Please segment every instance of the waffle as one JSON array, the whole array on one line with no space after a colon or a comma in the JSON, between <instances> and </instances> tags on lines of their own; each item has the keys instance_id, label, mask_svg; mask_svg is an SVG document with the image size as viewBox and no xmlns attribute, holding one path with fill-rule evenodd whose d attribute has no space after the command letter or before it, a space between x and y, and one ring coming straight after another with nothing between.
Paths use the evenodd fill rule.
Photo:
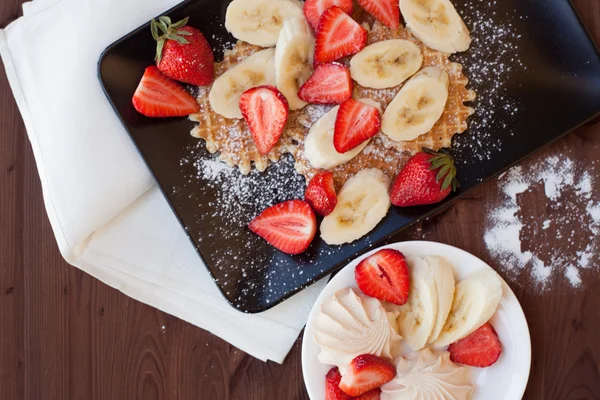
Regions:
<instances>
[{"instance_id":1,"label":"waffle","mask_svg":"<svg viewBox=\"0 0 600 400\"><path fill-rule=\"evenodd\" d=\"M410 142L395 142L380 132L359 155L350 161L332 170L338 189L350 177L365 168L379 168L392 178L397 174L410 156L424 148L437 149L450 146L454 134L464 132L467 128L467 119L475 111L463 103L475 100L475 92L467 89L468 80L462 72L462 66L449 60L448 55L428 49L417 40L404 28L393 31L384 26L360 9L353 17L369 30L369 43L398 38L414 41L421 48L424 61L423 66L437 65L449 72L450 80L449 98L444 113L431 131ZM290 153L294 156L296 171L309 179L317 172L310 164L304 155L303 140L314 122L332 108L331 106L309 105L301 110L291 111L286 128L279 142L268 155L261 155L254 143L250 132L244 120L233 120L222 117L212 110L208 100L209 88L201 88L197 99L200 105L200 112L189 117L198 124L190 134L205 140L207 149L211 153L219 153L219 158L230 166L237 166L243 174L250 173L253 164L258 171L264 171L271 162L277 162L284 153ZM232 49L225 52L223 61L216 64L215 70L217 77L250 55L262 48L239 41ZM354 98L370 98L380 103L384 111L397 94L402 85L393 88L381 90L366 88L355 83Z\"/></svg>"}]
</instances>

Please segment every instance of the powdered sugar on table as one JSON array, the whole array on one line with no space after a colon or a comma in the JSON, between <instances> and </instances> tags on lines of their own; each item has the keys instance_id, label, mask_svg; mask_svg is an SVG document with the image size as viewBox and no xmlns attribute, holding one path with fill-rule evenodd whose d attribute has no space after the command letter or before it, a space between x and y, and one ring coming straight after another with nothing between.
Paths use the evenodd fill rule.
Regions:
<instances>
[{"instance_id":1,"label":"powdered sugar on table","mask_svg":"<svg viewBox=\"0 0 600 400\"><path fill-rule=\"evenodd\" d=\"M487 248L499 267L506 272L505 276L516 284L522 284L521 274L528 274L535 289L539 291L547 290L552 282L562 276L574 287L583 285L583 277L586 270L598 267L598 252L600 228L600 194L594 191L594 177L568 156L552 156L526 168L516 166L498 180L504 199L500 204L490 205L487 216L485 238ZM526 215L522 212L523 200L532 190L544 195L547 202L544 208L532 211Z\"/></svg>"}]
</instances>

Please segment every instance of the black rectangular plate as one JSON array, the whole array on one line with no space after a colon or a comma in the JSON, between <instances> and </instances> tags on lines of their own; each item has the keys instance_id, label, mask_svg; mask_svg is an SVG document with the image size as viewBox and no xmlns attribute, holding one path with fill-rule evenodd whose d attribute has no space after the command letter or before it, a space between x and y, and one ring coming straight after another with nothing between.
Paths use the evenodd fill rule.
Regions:
<instances>
[{"instance_id":1,"label":"black rectangular plate","mask_svg":"<svg viewBox=\"0 0 600 400\"><path fill-rule=\"evenodd\" d=\"M239 205L241 218L235 221L220 210L225 196L220 185L196 176L193 162L182 163L182 159L206 160L213 157L189 134L194 124L186 119L149 119L138 114L131 105L131 99L145 67L153 63L155 47L148 23L113 44L103 54L99 63L99 75L106 94L157 181L168 201L226 299L239 310L251 313L265 311L312 283L344 266L348 261L438 210L470 189L497 174L600 113L600 57L596 48L568 0L453 0L471 29L474 42L470 51L452 58L464 64L466 73L471 79L470 87L479 94L473 105L478 111L469 121L469 130L455 138L452 150L458 164L461 190L441 205L408 209L392 208L385 220L365 238L351 245L330 248L319 237L304 255L289 256L279 252L251 233L244 225L257 213L256 205ZM188 0L166 13L176 20L190 15L190 24L203 32L215 50L216 59L221 59L223 43L233 41L222 25L229 0ZM305 180L296 175L289 161L270 167L264 175L253 174L251 189L259 196L263 187L289 169L289 186L301 192ZM269 202L288 200L291 190L269 195ZM495 79L496 75L503 75L502 82Z\"/></svg>"}]
</instances>

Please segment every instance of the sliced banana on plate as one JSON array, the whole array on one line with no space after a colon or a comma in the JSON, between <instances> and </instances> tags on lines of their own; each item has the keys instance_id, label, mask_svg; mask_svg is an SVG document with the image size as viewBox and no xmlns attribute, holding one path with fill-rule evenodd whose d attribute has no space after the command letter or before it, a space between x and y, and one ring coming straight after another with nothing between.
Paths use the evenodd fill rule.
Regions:
<instances>
[{"instance_id":1,"label":"sliced banana on plate","mask_svg":"<svg viewBox=\"0 0 600 400\"><path fill-rule=\"evenodd\" d=\"M227 8L225 23L226 29L237 39L256 45L264 47L270 47L276 44L281 30L286 19L293 17L299 17L303 16L303 12L302 7L299 2L292 0L233 0Z\"/></svg>"},{"instance_id":2,"label":"sliced banana on plate","mask_svg":"<svg viewBox=\"0 0 600 400\"><path fill-rule=\"evenodd\" d=\"M497 308L502 298L502 282L498 274L489 268L485 268L470 275L465 279L457 284L451 309L447 320L437 340L432 343L436 347L444 347L461 339L469 335L491 319Z\"/></svg>"},{"instance_id":3,"label":"sliced banana on plate","mask_svg":"<svg viewBox=\"0 0 600 400\"><path fill-rule=\"evenodd\" d=\"M220 76L214 83L209 94L210 105L215 112L227 118L236 119L242 118L242 114L239 106L240 95L247 90L254 87L264 85L276 86L276 79L274 59L275 57L275 48L260 51L250 56Z\"/></svg>"},{"instance_id":4,"label":"sliced banana on plate","mask_svg":"<svg viewBox=\"0 0 600 400\"><path fill-rule=\"evenodd\" d=\"M379 89L390 88L399 85L419 70L423 64L423 59L420 48L414 43L407 40L395 39L378 42L370 45L366 47L353 57L350 62L350 70L352 78L364 87Z\"/></svg>"},{"instance_id":5,"label":"sliced banana on plate","mask_svg":"<svg viewBox=\"0 0 600 400\"><path fill-rule=\"evenodd\" d=\"M313 168L330 170L349 161L355 157L366 147L370 140L366 141L357 147L345 153L340 153L335 149L333 141L336 119L340 107L336 106L317 121L313 125L305 138L304 145L304 154L307 159Z\"/></svg>"},{"instance_id":6,"label":"sliced banana on plate","mask_svg":"<svg viewBox=\"0 0 600 400\"><path fill-rule=\"evenodd\" d=\"M418 257L408 257L407 261L409 268L411 288L410 289L408 302L399 308L399 315L397 319L398 329L408 345L413 351L417 351L425 347L435 325L438 311L438 297L436 283L436 278L434 272L427 262L422 258Z\"/></svg>"},{"instance_id":7,"label":"sliced banana on plate","mask_svg":"<svg viewBox=\"0 0 600 400\"><path fill-rule=\"evenodd\" d=\"M430 131L443 114L448 99L449 89L449 77L446 71L438 67L430 66L423 69L407 81L389 105L382 117L382 131L391 139L397 141L410 141Z\"/></svg>"},{"instance_id":8,"label":"sliced banana on plate","mask_svg":"<svg viewBox=\"0 0 600 400\"><path fill-rule=\"evenodd\" d=\"M427 341L429 344L437 339L444 326L450 311L453 301L455 289L455 281L452 267L448 261L441 257L437 256L427 256L425 260L434 274L438 301L437 314L434 326L432 332Z\"/></svg>"},{"instance_id":9,"label":"sliced banana on plate","mask_svg":"<svg viewBox=\"0 0 600 400\"><path fill-rule=\"evenodd\" d=\"M339 245L352 242L364 236L373 230L387 214L391 204L388 193L391 181L380 169L363 169L347 181L338 194L338 203L334 211L322 220L320 231L322 239L329 245Z\"/></svg>"},{"instance_id":10,"label":"sliced banana on plate","mask_svg":"<svg viewBox=\"0 0 600 400\"><path fill-rule=\"evenodd\" d=\"M307 103L302 100L298 97L298 92L301 86L306 82L313 72L313 56L315 43L315 39L311 28L303 16L289 18L286 20L280 33L276 48L275 59L276 79L277 87L285 96L289 104L290 110L295 110L303 108Z\"/></svg>"},{"instance_id":11,"label":"sliced banana on plate","mask_svg":"<svg viewBox=\"0 0 600 400\"><path fill-rule=\"evenodd\" d=\"M465 51L469 48L471 41L469 31L464 22L453 5L449 0L401 0L400 5L401 13L405 20L407 27L413 35L431 49L446 53L453 53Z\"/></svg>"}]
</instances>

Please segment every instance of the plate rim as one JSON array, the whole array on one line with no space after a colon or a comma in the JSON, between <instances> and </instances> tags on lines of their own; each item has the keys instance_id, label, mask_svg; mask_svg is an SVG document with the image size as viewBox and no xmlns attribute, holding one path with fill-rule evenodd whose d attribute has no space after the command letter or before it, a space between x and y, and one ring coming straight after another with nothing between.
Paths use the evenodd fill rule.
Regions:
<instances>
[{"instance_id":1,"label":"plate rim","mask_svg":"<svg viewBox=\"0 0 600 400\"><path fill-rule=\"evenodd\" d=\"M302 374L305 387L310 398L314 399L313 394L307 384L306 376L308 371L315 360L309 360L307 355L308 349L308 342L313 342L313 337L307 337L310 323L313 321L319 308L328 292L328 288L345 269L354 269L359 262L380 250L400 246L433 246L440 250L447 249L461 253L470 258L477 260L480 264L496 272L498 272L487 263L471 253L458 247L443 243L428 241L416 240L414 241L402 241L388 244L373 249L368 252L353 259L334 276L330 280L321 292L310 311L302 337L301 360ZM508 283L499 275L505 291L503 295L503 299L514 299L514 305L518 306L516 310L516 318L523 320L526 333L522 340L526 347L527 372L523 381L519 399L522 399L527 388L531 372L532 353L531 336L527 319L519 300Z\"/></svg>"}]
</instances>

